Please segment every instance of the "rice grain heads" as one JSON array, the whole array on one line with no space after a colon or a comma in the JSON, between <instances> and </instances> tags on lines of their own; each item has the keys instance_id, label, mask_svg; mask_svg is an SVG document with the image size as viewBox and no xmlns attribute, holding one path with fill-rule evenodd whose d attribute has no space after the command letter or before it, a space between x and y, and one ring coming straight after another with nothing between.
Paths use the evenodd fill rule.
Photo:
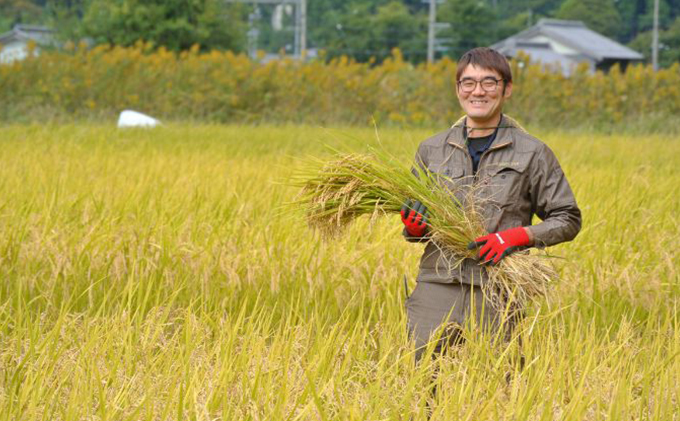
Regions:
<instances>
[{"instance_id":1,"label":"rice grain heads","mask_svg":"<svg viewBox=\"0 0 680 421\"><path fill-rule=\"evenodd\" d=\"M374 218L384 214L399 212L403 204L409 199L420 200L428 209L428 239L442 250L450 269L457 267L463 259L476 257L476 251L467 250L468 243L485 233L482 209L490 204L476 194L479 189L476 184L461 185L417 165L410 169L399 162L387 152L374 149L368 154L337 154L335 158L326 162L315 160L293 177L293 184L301 189L293 204L305 210L308 224L323 233L326 238L332 238L340 234L355 219L364 215ZM520 252L503 259L498 265L486 267L488 278L482 285L485 292L496 308L511 313L524 308L530 299L546 296L549 284L558 277L546 254L532 254Z\"/></svg>"}]
</instances>

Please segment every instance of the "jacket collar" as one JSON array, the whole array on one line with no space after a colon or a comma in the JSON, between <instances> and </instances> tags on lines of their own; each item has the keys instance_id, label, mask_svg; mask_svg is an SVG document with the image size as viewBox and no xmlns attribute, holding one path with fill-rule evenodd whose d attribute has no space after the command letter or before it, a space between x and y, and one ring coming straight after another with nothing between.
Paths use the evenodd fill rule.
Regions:
<instances>
[{"instance_id":1,"label":"jacket collar","mask_svg":"<svg viewBox=\"0 0 680 421\"><path fill-rule=\"evenodd\" d=\"M511 145L514 141L514 133L516 129L524 130L520 125L511 118L505 115L501 115L501 119L498 126L498 131L495 139L488 149L491 149ZM466 147L465 124L466 120L466 116L463 116L452 126L447 137L447 143L465 149Z\"/></svg>"}]
</instances>

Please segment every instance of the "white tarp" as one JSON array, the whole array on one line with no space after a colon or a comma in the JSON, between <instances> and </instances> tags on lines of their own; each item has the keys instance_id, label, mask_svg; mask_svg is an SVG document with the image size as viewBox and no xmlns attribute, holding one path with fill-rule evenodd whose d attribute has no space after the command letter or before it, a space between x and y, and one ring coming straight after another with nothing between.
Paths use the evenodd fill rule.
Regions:
<instances>
[{"instance_id":1,"label":"white tarp","mask_svg":"<svg viewBox=\"0 0 680 421\"><path fill-rule=\"evenodd\" d=\"M131 110L122 111L118 120L118 128L133 127L154 127L160 125L160 121L154 118L138 112Z\"/></svg>"}]
</instances>

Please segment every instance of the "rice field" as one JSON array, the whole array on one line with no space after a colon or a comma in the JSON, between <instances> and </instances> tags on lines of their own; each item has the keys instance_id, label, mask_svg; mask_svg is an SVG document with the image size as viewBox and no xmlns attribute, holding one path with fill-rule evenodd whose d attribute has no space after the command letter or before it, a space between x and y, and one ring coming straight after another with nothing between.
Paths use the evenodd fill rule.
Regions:
<instances>
[{"instance_id":1,"label":"rice field","mask_svg":"<svg viewBox=\"0 0 680 421\"><path fill-rule=\"evenodd\" d=\"M404 274L412 291L422 246L403 241L399 216L357 220L342 236L329 243L305 225L303 212L285 205L298 193L288 182L305 157L331 157L329 147L359 154L377 144L375 130L300 126L258 127L173 124L153 130L119 130L104 125L6 126L0 128L0 420L424 420L431 409L432 420L680 420L680 324L679 233L680 138L536 131L557 153L583 211L584 228L574 242L551 248L561 277L548 298L532 306L521 326L523 344L493 345L470 329L465 346L439 359L416 366L406 331ZM434 132L421 129L379 129L381 144L408 165L420 140ZM522 371L516 363L521 353L527 363Z\"/></svg>"}]
</instances>

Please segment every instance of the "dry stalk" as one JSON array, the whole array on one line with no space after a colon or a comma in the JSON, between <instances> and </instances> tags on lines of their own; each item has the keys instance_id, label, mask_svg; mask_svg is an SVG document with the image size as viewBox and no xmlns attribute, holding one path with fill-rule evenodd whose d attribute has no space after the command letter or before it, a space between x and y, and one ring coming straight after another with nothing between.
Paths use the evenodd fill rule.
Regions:
<instances>
[{"instance_id":1,"label":"dry stalk","mask_svg":"<svg viewBox=\"0 0 680 421\"><path fill-rule=\"evenodd\" d=\"M458 266L464 258L475 258L475 251L469 251L466 246L476 237L485 234L480 200L473 188L467 186L456 189L442 180L441 176L420 168L410 170L398 164L396 160L386 153L373 151L372 155L348 154L310 169L295 178L293 184L302 188L294 204L306 210L308 224L328 237L338 236L355 218L368 214L373 222L380 215L399 212L402 205L407 199L418 199L428 207L430 240L440 248L447 257L448 266L452 269ZM496 309L508 313L523 309L531 299L546 296L549 285L557 276L549 260L544 256L523 252L514 254L502 260L498 265L487 267L488 280L483 283L483 290Z\"/></svg>"}]
</instances>

